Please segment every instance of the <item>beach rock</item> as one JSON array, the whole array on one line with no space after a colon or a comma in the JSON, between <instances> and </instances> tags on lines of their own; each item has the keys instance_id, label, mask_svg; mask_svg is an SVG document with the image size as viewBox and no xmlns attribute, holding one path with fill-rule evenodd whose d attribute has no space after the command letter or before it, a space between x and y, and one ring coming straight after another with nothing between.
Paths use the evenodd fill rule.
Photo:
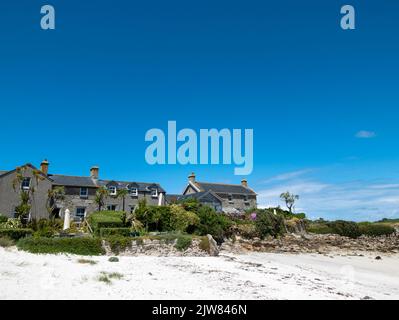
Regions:
<instances>
[{"instance_id":1,"label":"beach rock","mask_svg":"<svg viewBox=\"0 0 399 320\"><path fill-rule=\"evenodd\" d=\"M209 254L212 256L218 256L219 254L219 249L217 245L217 243L210 234L207 234L207 236L209 243Z\"/></svg>"}]
</instances>

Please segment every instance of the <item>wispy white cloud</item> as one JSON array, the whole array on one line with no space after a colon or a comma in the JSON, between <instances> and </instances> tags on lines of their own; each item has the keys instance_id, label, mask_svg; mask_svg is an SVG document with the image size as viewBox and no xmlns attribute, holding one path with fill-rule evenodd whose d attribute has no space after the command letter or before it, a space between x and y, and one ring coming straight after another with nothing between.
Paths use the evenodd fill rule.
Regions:
<instances>
[{"instance_id":1,"label":"wispy white cloud","mask_svg":"<svg viewBox=\"0 0 399 320\"><path fill-rule=\"evenodd\" d=\"M283 181L273 180L269 185L258 191L258 201L261 207L280 206L284 207L284 203L279 199L281 193L287 191L300 195L300 198L296 206L296 212L306 212L311 219L322 217L328 219L344 219L360 221L365 220L378 220L385 217L390 218L399 216L399 184L388 181L367 181L363 180L335 183L327 183L319 181L313 177L308 177L304 173L299 180L297 175L293 175L291 179L286 179Z\"/></svg>"},{"instance_id":2,"label":"wispy white cloud","mask_svg":"<svg viewBox=\"0 0 399 320\"><path fill-rule=\"evenodd\" d=\"M306 174L312 172L313 169L304 169L302 170L294 171L281 174L274 176L262 182L264 183L268 183L281 181L290 180L296 178L297 178Z\"/></svg>"},{"instance_id":3,"label":"wispy white cloud","mask_svg":"<svg viewBox=\"0 0 399 320\"><path fill-rule=\"evenodd\" d=\"M355 137L360 138L366 139L371 138L372 138L376 137L376 133L372 131L361 130L356 133Z\"/></svg>"}]
</instances>

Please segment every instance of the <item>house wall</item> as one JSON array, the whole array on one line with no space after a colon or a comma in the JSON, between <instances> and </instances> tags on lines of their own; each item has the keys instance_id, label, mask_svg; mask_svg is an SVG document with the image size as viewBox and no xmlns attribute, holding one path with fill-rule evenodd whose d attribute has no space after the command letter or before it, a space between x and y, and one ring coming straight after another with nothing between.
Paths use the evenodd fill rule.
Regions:
<instances>
[{"instance_id":1,"label":"house wall","mask_svg":"<svg viewBox=\"0 0 399 320\"><path fill-rule=\"evenodd\" d=\"M48 192L51 188L51 183L48 179L40 180L37 185L33 173L33 169L27 166L22 176L31 178L31 187L34 187L35 191L32 196L31 209L31 218L34 219L49 218L49 214L46 205L48 197ZM12 218L14 217L15 207L20 204L20 198L21 186L16 186L16 190L13 189L13 182L15 179L17 174L15 171L0 178L0 213L8 217Z\"/></svg>"},{"instance_id":2,"label":"house wall","mask_svg":"<svg viewBox=\"0 0 399 320\"><path fill-rule=\"evenodd\" d=\"M217 194L221 199L222 197L222 203L223 209L228 208L234 208L240 211L244 211L252 208L256 208L257 207L257 203L256 196L254 195L248 195L248 201L245 201L245 199L244 195L238 194L232 194L232 201L229 201L228 196L230 195L222 193L217 193Z\"/></svg>"},{"instance_id":3,"label":"house wall","mask_svg":"<svg viewBox=\"0 0 399 320\"><path fill-rule=\"evenodd\" d=\"M62 216L67 208L70 210L72 216L75 216L77 208L82 207L86 209L86 214L87 216L96 211L98 211L98 205L95 201L96 188L89 188L89 196L85 198L80 197L80 187L66 187L66 193L65 200L57 204L57 207L62 208ZM158 205L160 195L156 198L151 197L151 193L145 193L139 192L138 196L134 196L128 195L125 198L125 211L128 212L135 208L142 199L146 199L148 205ZM116 205L116 211L123 211L123 199L111 196L109 196L104 200L105 206L101 209L105 211L108 205ZM163 195L162 205L165 205L165 198Z\"/></svg>"}]
</instances>

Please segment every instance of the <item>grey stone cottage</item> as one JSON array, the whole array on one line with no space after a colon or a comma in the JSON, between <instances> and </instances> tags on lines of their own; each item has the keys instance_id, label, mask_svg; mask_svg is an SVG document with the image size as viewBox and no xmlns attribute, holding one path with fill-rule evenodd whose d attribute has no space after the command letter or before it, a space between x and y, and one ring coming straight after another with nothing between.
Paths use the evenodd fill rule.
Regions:
<instances>
[{"instance_id":1,"label":"grey stone cottage","mask_svg":"<svg viewBox=\"0 0 399 320\"><path fill-rule=\"evenodd\" d=\"M21 190L29 191L34 190L31 194L31 211L29 217L31 219L49 218L50 215L59 216L63 216L66 209L70 210L71 214L76 220L80 220L89 214L99 209L98 205L95 201L96 192L100 187L104 187L108 189L108 195L104 200L103 210L123 210L127 212L132 212L138 204L141 199L146 199L148 205L165 205L165 190L157 183L105 180L99 178L99 167L91 167L89 176L73 176L53 174L49 173L49 163L45 159L41 164L40 169L35 168L32 164L27 164L16 169L8 171L0 171L0 213L9 217L14 217L16 208L20 202L20 196ZM52 207L52 212L49 212L49 191L58 187L62 187L65 191L65 195L64 199L55 203ZM125 189L126 193L124 197L118 196L121 189ZM15 180L19 185L15 186ZM19 175L19 179L15 178Z\"/></svg>"},{"instance_id":2,"label":"grey stone cottage","mask_svg":"<svg viewBox=\"0 0 399 320\"><path fill-rule=\"evenodd\" d=\"M197 199L202 204L207 205L213 208L218 212L222 212L228 214L239 214L244 212L249 209L257 208L257 195L248 185L247 180L243 179L240 184L228 184L204 182L196 181L196 177L193 172L188 178L188 183L184 190L182 195L167 195L167 201L169 203L186 199L193 198Z\"/></svg>"}]
</instances>

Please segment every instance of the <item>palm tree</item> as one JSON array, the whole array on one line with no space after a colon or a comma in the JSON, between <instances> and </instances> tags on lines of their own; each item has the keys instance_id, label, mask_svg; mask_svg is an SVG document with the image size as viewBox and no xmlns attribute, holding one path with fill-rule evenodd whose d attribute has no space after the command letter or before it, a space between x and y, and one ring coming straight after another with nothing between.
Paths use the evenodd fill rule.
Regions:
<instances>
[{"instance_id":1,"label":"palm tree","mask_svg":"<svg viewBox=\"0 0 399 320\"><path fill-rule=\"evenodd\" d=\"M126 197L129 193L130 192L126 189L119 189L117 192L117 198L123 199L122 200L122 211L125 211L125 201Z\"/></svg>"},{"instance_id":2,"label":"palm tree","mask_svg":"<svg viewBox=\"0 0 399 320\"><path fill-rule=\"evenodd\" d=\"M109 191L104 185L97 190L95 198L95 201L98 205L98 211L101 211L103 206L104 206L106 197L110 196L109 195Z\"/></svg>"}]
</instances>

